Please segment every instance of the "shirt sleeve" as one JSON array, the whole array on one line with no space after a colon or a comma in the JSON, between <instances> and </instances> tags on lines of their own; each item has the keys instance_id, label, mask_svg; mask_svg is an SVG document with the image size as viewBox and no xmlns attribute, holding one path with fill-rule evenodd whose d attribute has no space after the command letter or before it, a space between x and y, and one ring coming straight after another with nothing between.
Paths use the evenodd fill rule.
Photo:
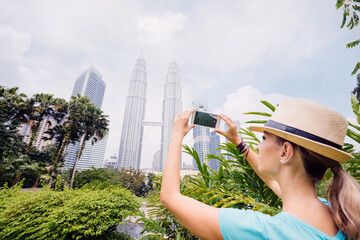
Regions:
<instances>
[{"instance_id":1,"label":"shirt sleeve","mask_svg":"<svg viewBox=\"0 0 360 240\"><path fill-rule=\"evenodd\" d=\"M219 212L219 222L220 228L222 235L225 240L246 239L267 239L267 234L263 224L258 213L254 211L248 210L243 210L227 208L222 208Z\"/></svg>"}]
</instances>

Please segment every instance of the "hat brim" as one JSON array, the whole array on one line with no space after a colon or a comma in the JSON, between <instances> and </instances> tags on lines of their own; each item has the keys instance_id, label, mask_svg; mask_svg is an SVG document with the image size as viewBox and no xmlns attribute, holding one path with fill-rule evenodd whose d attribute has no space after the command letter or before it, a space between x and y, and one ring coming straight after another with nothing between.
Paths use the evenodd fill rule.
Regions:
<instances>
[{"instance_id":1,"label":"hat brim","mask_svg":"<svg viewBox=\"0 0 360 240\"><path fill-rule=\"evenodd\" d=\"M257 132L268 132L294 143L305 148L324 156L339 162L342 163L348 162L354 158L352 155L347 153L343 151L327 145L322 143L317 142L291 133L280 130L275 128L263 126L249 126L250 130Z\"/></svg>"}]
</instances>

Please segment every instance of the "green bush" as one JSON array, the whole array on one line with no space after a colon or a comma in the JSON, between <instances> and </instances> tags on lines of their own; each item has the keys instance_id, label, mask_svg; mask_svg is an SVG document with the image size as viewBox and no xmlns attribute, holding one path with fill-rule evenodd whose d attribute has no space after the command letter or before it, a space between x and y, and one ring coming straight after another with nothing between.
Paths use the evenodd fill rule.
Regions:
<instances>
[{"instance_id":1,"label":"green bush","mask_svg":"<svg viewBox=\"0 0 360 240\"><path fill-rule=\"evenodd\" d=\"M136 197L127 190L117 187L95 190L90 189L55 191L45 189L35 192L21 192L18 187L9 189L5 188L0 191L0 239L104 239L111 232L116 230L116 226L126 217L133 214L138 211L140 204ZM109 239L122 239L119 237L112 237Z\"/></svg>"},{"instance_id":2,"label":"green bush","mask_svg":"<svg viewBox=\"0 0 360 240\"><path fill-rule=\"evenodd\" d=\"M139 197L143 197L147 195L153 188L153 183L154 175L150 173L148 177L139 170L133 169L125 169L123 168L119 170L111 169L99 169L91 168L76 173L74 181L74 188L81 188L85 186L89 188L95 187L100 184L102 188L112 185L118 185L129 190L134 194Z\"/></svg>"}]
</instances>

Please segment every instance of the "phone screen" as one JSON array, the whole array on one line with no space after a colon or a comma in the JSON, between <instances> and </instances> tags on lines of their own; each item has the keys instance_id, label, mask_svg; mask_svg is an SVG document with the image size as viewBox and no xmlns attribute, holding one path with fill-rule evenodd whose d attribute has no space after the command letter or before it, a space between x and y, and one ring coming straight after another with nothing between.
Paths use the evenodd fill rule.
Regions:
<instances>
[{"instance_id":1,"label":"phone screen","mask_svg":"<svg viewBox=\"0 0 360 240\"><path fill-rule=\"evenodd\" d=\"M200 112L196 111L194 120L194 124L200 125L208 127L215 128L216 127L217 119L217 115L212 114L203 112Z\"/></svg>"}]
</instances>

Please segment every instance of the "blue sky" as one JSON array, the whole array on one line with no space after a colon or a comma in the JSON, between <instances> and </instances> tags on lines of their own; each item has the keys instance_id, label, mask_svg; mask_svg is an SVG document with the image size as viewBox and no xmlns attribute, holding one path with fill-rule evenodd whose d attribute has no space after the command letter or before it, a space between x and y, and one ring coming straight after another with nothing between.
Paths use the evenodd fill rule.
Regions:
<instances>
[{"instance_id":1,"label":"blue sky","mask_svg":"<svg viewBox=\"0 0 360 240\"><path fill-rule=\"evenodd\" d=\"M352 117L350 102L350 91L356 86L356 78L350 74L359 56L359 48L345 49L345 43L358 39L358 29L350 30L339 28L342 18L342 11L335 9L335 1L322 0L316 1L275 0L271 1L159 1L120 0L90 1L0 0L0 84L8 87L19 86L21 91L29 95L40 92L52 93L57 97L69 99L76 79L88 66L92 65L102 74L107 86L102 109L110 116L111 124L106 156L117 154L120 142L121 128L128 85L136 59L143 52L147 68L147 105L146 120L161 120L163 90L167 68L174 55L179 65L183 87L183 109L191 108L191 102L195 100L207 102L211 111L225 113L242 122L246 120L242 112L265 109L257 102L265 99L277 104L285 96L306 98L322 103L338 111L348 118ZM160 147L160 128L146 128L141 166L150 168L153 156ZM192 145L191 133L184 142Z\"/></svg>"}]
</instances>

